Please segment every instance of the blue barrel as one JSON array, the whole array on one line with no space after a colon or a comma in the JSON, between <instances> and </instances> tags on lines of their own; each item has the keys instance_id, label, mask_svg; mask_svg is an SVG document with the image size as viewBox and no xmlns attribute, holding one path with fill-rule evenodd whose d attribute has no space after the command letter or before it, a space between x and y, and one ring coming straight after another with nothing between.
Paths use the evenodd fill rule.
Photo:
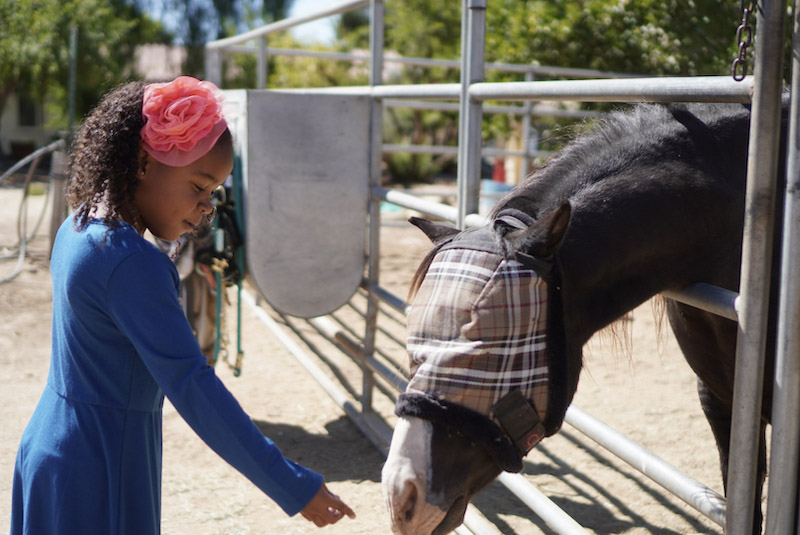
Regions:
<instances>
[{"instance_id":1,"label":"blue barrel","mask_svg":"<svg viewBox=\"0 0 800 535\"><path fill-rule=\"evenodd\" d=\"M498 182L490 179L481 179L481 186L479 204L479 212L482 216L488 214L501 197L513 188L513 186L502 182Z\"/></svg>"}]
</instances>

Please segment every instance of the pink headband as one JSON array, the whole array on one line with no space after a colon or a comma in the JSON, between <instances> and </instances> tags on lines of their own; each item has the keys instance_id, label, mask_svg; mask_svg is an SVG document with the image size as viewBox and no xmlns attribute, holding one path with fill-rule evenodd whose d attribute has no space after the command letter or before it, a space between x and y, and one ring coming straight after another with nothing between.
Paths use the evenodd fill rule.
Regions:
<instances>
[{"instance_id":1,"label":"pink headband","mask_svg":"<svg viewBox=\"0 0 800 535\"><path fill-rule=\"evenodd\" d=\"M141 131L144 149L157 160L166 165L176 167L186 166L207 154L228 126L223 118L221 105L223 98L221 91L211 82L198 80L189 76L181 76L170 82L149 84L145 87L143 101L143 116L145 124Z\"/></svg>"}]
</instances>

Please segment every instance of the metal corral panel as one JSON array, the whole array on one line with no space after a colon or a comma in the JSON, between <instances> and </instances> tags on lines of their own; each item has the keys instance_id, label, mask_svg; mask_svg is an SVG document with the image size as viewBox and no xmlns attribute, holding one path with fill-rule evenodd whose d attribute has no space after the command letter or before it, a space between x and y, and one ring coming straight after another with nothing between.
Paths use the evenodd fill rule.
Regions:
<instances>
[{"instance_id":1,"label":"metal corral panel","mask_svg":"<svg viewBox=\"0 0 800 535\"><path fill-rule=\"evenodd\" d=\"M358 288L364 273L368 201L369 139L370 100L367 96L305 95L263 90L254 91L226 91L227 107L242 158L245 181L245 218L246 252L249 275L269 304L280 312L299 317L312 317L326 314L345 304Z\"/></svg>"}]
</instances>

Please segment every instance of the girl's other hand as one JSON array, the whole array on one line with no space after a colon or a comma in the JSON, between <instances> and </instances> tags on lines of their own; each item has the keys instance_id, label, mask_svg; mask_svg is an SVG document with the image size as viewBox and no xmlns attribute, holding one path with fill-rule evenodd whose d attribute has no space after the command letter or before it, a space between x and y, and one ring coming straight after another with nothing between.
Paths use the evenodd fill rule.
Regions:
<instances>
[{"instance_id":1,"label":"girl's other hand","mask_svg":"<svg viewBox=\"0 0 800 535\"><path fill-rule=\"evenodd\" d=\"M352 519L356 516L352 509L347 505L337 496L330 492L324 482L314 497L301 512L302 516L313 523L318 527L322 527L327 525L336 523L345 515Z\"/></svg>"}]
</instances>

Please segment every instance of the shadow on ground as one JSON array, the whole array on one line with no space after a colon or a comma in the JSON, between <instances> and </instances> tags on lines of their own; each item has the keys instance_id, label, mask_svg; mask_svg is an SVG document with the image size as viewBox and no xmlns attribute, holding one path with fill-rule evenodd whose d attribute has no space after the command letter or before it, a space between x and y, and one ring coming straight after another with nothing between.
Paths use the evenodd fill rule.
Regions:
<instances>
[{"instance_id":1,"label":"shadow on ground","mask_svg":"<svg viewBox=\"0 0 800 535\"><path fill-rule=\"evenodd\" d=\"M384 457L347 417L343 415L339 419L329 422L325 426L327 434L314 434L299 426L261 421L253 421L263 434L273 440L285 455L296 462L323 474L327 481L366 481L379 482L381 469L384 463Z\"/></svg>"}]
</instances>

